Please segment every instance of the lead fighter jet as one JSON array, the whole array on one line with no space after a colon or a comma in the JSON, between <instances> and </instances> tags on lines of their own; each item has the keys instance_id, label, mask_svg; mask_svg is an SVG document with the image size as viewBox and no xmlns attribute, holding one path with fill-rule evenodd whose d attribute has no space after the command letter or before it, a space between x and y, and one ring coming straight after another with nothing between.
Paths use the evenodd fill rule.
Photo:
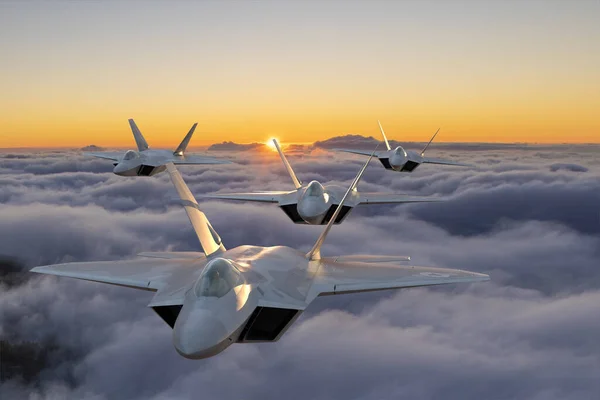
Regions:
<instances>
[{"instance_id":1,"label":"lead fighter jet","mask_svg":"<svg viewBox=\"0 0 600 400\"><path fill-rule=\"evenodd\" d=\"M490 280L488 275L459 270L398 265L399 261L408 261L407 257L357 255L353 256L322 257L321 248L346 199L350 196L371 158L368 159L346 192L330 221L308 253L285 246L266 247L246 245L226 250L220 238L202 211L174 165L169 163L166 167L204 252L172 252L139 254L153 259L138 259L126 261L80 262L36 267L33 272L70 277L156 292L149 305L173 329L172 336L174 347L183 357L197 359L216 355L234 343L272 342L278 340L317 296L455 283L476 282Z\"/></svg>"},{"instance_id":2,"label":"lead fighter jet","mask_svg":"<svg viewBox=\"0 0 600 400\"><path fill-rule=\"evenodd\" d=\"M201 195L200 197L206 199L217 199L259 202L276 203L295 224L325 225L329 222L346 190L342 187L337 185L324 185L316 180L304 185L300 182L280 147L277 140L273 139L273 143L279 154L293 182L295 189L284 191L252 192L246 193L218 193ZM355 189L350 194L335 221L336 225L343 221L353 207L363 204L396 204L441 201L439 199L392 193L362 193Z\"/></svg>"},{"instance_id":3,"label":"lead fighter jet","mask_svg":"<svg viewBox=\"0 0 600 400\"><path fill-rule=\"evenodd\" d=\"M128 119L129 123L138 148L138 150L129 150L125 152L103 152L83 153L86 155L112 160L114 168L113 171L116 175L125 176L153 176L165 170L165 165L169 162L180 165L228 164L232 162L225 160L221 160L211 157L193 155L189 156L185 155L185 151L198 123L195 123L192 127L181 143L174 151L157 149L150 149L145 139L133 119Z\"/></svg>"},{"instance_id":4,"label":"lead fighter jet","mask_svg":"<svg viewBox=\"0 0 600 400\"><path fill-rule=\"evenodd\" d=\"M419 153L409 150L405 150L403 147L399 146L394 149L391 148L380 122L378 121L379 127L383 137L387 150L376 152L375 155L379 160L385 169L401 172L413 172L420 164L433 164L470 167L471 165L438 158L425 157L425 152L436 136L440 129L438 129L423 150ZM365 150L343 149L337 148L332 150L369 156L372 152Z\"/></svg>"}]
</instances>

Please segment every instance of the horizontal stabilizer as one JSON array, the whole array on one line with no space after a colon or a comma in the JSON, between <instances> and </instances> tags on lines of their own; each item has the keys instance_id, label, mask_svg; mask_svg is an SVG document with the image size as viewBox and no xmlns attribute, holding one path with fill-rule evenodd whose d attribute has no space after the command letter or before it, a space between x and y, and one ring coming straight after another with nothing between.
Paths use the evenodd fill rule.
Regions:
<instances>
[{"instance_id":1,"label":"horizontal stabilizer","mask_svg":"<svg viewBox=\"0 0 600 400\"><path fill-rule=\"evenodd\" d=\"M418 196L413 196L401 194L387 193L378 193L360 192L359 196L359 204L397 204L410 203L433 202L438 202L445 200L441 198Z\"/></svg>"}]
</instances>

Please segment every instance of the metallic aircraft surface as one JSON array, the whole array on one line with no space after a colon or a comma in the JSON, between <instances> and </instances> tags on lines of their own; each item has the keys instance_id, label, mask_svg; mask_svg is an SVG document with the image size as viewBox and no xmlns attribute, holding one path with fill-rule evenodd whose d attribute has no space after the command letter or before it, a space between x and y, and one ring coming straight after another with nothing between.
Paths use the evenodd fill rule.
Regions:
<instances>
[{"instance_id":1,"label":"metallic aircraft surface","mask_svg":"<svg viewBox=\"0 0 600 400\"><path fill-rule=\"evenodd\" d=\"M197 359L216 355L234 343L268 342L277 341L298 317L318 296L455 283L489 281L488 275L459 270L401 265L408 257L356 255L332 257L322 257L321 248L345 201L350 197L367 165L365 164L346 192L330 221L308 253L284 246L265 247L246 245L226 250L220 238L202 211L174 165L169 163L166 167L204 252L184 252L140 253L143 258L125 261L79 262L36 267L33 272L62 276L117 285L156 292L149 305L172 329L172 344L183 357Z\"/></svg>"},{"instance_id":2,"label":"metallic aircraft surface","mask_svg":"<svg viewBox=\"0 0 600 400\"><path fill-rule=\"evenodd\" d=\"M226 164L232 163L230 161L209 157L194 155L185 156L185 151L198 123L195 123L179 145L174 151L157 149L150 149L145 139L132 118L129 122L138 150L129 150L125 152L100 152L84 153L84 154L100 158L112 160L114 167L113 171L116 175L127 176L153 176L165 170L165 165L170 162L179 165Z\"/></svg>"},{"instance_id":3,"label":"metallic aircraft surface","mask_svg":"<svg viewBox=\"0 0 600 400\"><path fill-rule=\"evenodd\" d=\"M346 189L337 185L324 185L315 180L303 185L297 177L295 173L276 140L272 140L293 182L295 189L284 191L273 191L238 193L223 193L205 194L198 197L209 199L217 199L276 203L295 224L325 225L329 222ZM341 223L347 216L352 208L361 204L394 204L441 201L439 199L391 193L376 193L360 192L356 189L351 192L335 222L337 224Z\"/></svg>"},{"instance_id":4,"label":"metallic aircraft surface","mask_svg":"<svg viewBox=\"0 0 600 400\"><path fill-rule=\"evenodd\" d=\"M386 169L401 172L413 172L420 164L433 164L470 167L471 165L443 159L426 157L424 156L425 152L436 136L440 129L438 129L428 143L420 153L410 150L405 150L403 147L399 146L394 149L391 148L380 122L378 121L379 127L383 137L387 150L376 152L375 155ZM365 150L343 149L335 149L333 150L369 156L372 152Z\"/></svg>"}]
</instances>

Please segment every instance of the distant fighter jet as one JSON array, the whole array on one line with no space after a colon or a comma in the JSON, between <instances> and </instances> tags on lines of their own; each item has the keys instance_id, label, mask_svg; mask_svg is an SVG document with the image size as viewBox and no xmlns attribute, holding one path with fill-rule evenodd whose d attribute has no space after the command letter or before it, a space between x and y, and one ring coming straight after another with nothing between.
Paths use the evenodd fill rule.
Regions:
<instances>
[{"instance_id":1,"label":"distant fighter jet","mask_svg":"<svg viewBox=\"0 0 600 400\"><path fill-rule=\"evenodd\" d=\"M240 193L207 194L199 196L203 198L276 203L295 224L326 225L332 217L346 190L342 187L337 185L323 185L317 181L312 181L304 186L297 178L295 173L281 149L277 141L273 139L274 144L295 186L295 190ZM345 204L342 208L335 222L337 224L341 223L352 208L360 204L394 204L441 201L439 199L429 198L390 193L361 193L355 189L351 193Z\"/></svg>"},{"instance_id":2,"label":"distant fighter jet","mask_svg":"<svg viewBox=\"0 0 600 400\"><path fill-rule=\"evenodd\" d=\"M439 131L438 129L423 150L419 153L409 150L405 150L403 147L399 146L392 150L380 122L378 121L379 127L383 136L387 150L376 152L376 156L386 169L401 172L413 172L419 165L424 163L457 166L463 166L468 167L472 165L442 159L425 157L424 153ZM371 152L366 150L342 149L333 149L333 150L369 156Z\"/></svg>"},{"instance_id":3,"label":"distant fighter jet","mask_svg":"<svg viewBox=\"0 0 600 400\"><path fill-rule=\"evenodd\" d=\"M83 153L86 155L112 160L114 167L113 171L116 175L125 176L153 176L165 170L165 165L169 162L180 165L227 164L231 163L230 161L217 159L217 158L193 155L185 156L185 151L198 123L195 123L175 151L168 150L150 149L142 134L135 123L133 119L128 119L139 151L129 150L125 152L103 152Z\"/></svg>"},{"instance_id":4,"label":"distant fighter jet","mask_svg":"<svg viewBox=\"0 0 600 400\"><path fill-rule=\"evenodd\" d=\"M36 267L33 272L62 276L117 285L157 292L148 305L173 329L172 338L174 346L183 357L195 359L206 358L218 354L234 343L276 342L317 296L455 283L488 281L488 275L459 270L399 265L399 261L408 261L408 257L357 255L353 256L321 257L321 248L345 201L349 199L367 165L363 166L341 200L332 217L308 254L286 246L265 247L245 245L227 251L173 164L169 162L166 167L204 251L192 252L141 253L140 256L151 257L157 260L137 259L125 261L79 262Z\"/></svg>"}]
</instances>

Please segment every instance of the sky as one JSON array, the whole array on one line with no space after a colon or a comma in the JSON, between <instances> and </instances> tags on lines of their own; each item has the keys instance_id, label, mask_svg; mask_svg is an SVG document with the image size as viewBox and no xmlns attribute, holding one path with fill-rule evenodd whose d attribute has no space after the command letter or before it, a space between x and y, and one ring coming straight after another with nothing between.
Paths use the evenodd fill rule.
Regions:
<instances>
[{"instance_id":1,"label":"sky","mask_svg":"<svg viewBox=\"0 0 600 400\"><path fill-rule=\"evenodd\" d=\"M600 146L494 145L444 144L435 149L435 155L476 164L463 168L423 165L410 174L392 173L372 161L359 184L358 191L392 192L446 198L443 202L389 206L358 206L342 224L333 227L322 249L324 256L351 254L409 255L414 265L462 269L490 274L491 281L317 298L277 343L235 344L217 356L202 360L185 360L173 349L171 329L147 306L153 293L98 283L27 273L34 266L60 262L128 259L143 251L201 251L184 209L172 202L177 193L165 172L150 178L114 176L111 162L64 151L1 151L0 156L0 329L4 375L0 374L0 399L166 400L185 399L332 399L364 400L399 399L496 400L519 399L546 400L597 400L600 389L600 240ZM293 224L276 205L202 200L199 204L228 249L247 244L262 246L285 245L308 252L324 227ZM181 167L183 178L199 200L201 194L220 191L285 190L294 187L277 154L253 149L229 154L237 164ZM348 185L366 160L356 156L306 147L287 154L300 180Z\"/></svg>"},{"instance_id":2,"label":"sky","mask_svg":"<svg viewBox=\"0 0 600 400\"><path fill-rule=\"evenodd\" d=\"M194 146L229 140L237 142L261 142L273 136L285 142L310 142L350 132L378 136L377 122L379 118L391 139L424 142L441 126L439 141L488 142L600 142L600 23L600 1L532 1L251 1L152 2L130 1L0 1L0 148L54 146L132 146L127 118L135 118L151 145L175 147L194 121L199 123Z\"/></svg>"}]
</instances>

